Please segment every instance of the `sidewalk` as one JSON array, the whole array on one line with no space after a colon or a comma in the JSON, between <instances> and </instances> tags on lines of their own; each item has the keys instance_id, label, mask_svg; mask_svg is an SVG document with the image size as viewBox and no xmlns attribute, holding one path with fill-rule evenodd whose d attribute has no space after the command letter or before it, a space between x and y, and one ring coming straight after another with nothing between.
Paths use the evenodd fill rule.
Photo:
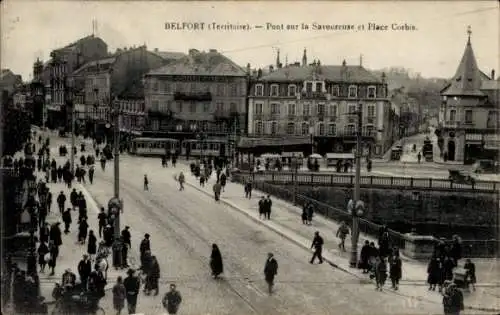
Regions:
<instances>
[{"instance_id":1,"label":"sidewalk","mask_svg":"<svg viewBox=\"0 0 500 315\"><path fill-rule=\"evenodd\" d=\"M325 260L333 266L350 274L364 282L370 281L367 275L363 274L361 270L349 268L350 240L346 240L346 252L340 251L338 247L338 239L334 236L338 228L338 223L326 219L320 215L314 215L312 226L303 225L301 221L301 209L279 199L272 198L273 203L270 221L260 219L258 212L258 200L266 193L253 189L252 199L244 198L244 190L242 185L235 183L228 183L221 197L221 201L257 222L266 226L288 240L300 246L309 251L314 232L318 230L325 240L324 253ZM429 292L426 282L427 275L426 270L426 264L404 259L403 264L403 276L400 289L396 294L437 303L442 303L442 296L436 292ZM489 283L478 286L475 292L465 293L465 303L467 309L488 311L500 311L500 298L494 294L499 284ZM499 270L498 261L490 262L488 270L476 262L479 282L485 279L498 279ZM214 180L213 175L204 188L200 187L196 178L186 169L186 184L208 195L213 196L212 187ZM360 234L360 244L366 240L376 241L367 235ZM357 246L359 251L362 246ZM483 274L483 270L488 272Z\"/></svg>"}]
</instances>

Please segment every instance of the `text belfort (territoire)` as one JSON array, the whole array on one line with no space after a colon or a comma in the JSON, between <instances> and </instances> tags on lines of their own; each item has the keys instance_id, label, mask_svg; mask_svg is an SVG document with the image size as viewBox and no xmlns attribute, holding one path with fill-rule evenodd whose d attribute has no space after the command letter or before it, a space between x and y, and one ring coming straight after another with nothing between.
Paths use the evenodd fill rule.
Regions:
<instances>
[{"instance_id":1,"label":"text belfort (territoire)","mask_svg":"<svg viewBox=\"0 0 500 315\"><path fill-rule=\"evenodd\" d=\"M321 24L316 22L310 23L287 24L283 23L273 23L269 22L261 24L251 25L250 24L205 22L165 22L165 30L176 31L203 31L207 30L212 31L248 31L254 29L259 29L273 31L309 30L314 31L414 31L418 29L415 25L407 23L390 23L388 24L372 22L360 24Z\"/></svg>"}]
</instances>

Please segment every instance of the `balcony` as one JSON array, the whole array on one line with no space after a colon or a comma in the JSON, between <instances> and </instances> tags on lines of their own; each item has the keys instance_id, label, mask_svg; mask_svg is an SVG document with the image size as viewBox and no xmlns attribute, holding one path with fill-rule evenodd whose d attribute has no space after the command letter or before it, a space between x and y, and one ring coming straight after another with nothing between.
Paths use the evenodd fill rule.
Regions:
<instances>
[{"instance_id":1,"label":"balcony","mask_svg":"<svg viewBox=\"0 0 500 315\"><path fill-rule=\"evenodd\" d=\"M179 92L175 92L174 95L174 100L177 101L212 101L212 96L210 92L205 92L199 93L195 92L189 93Z\"/></svg>"},{"instance_id":2,"label":"balcony","mask_svg":"<svg viewBox=\"0 0 500 315\"><path fill-rule=\"evenodd\" d=\"M456 121L445 121L443 125L443 127L450 128L459 128L461 125L461 123Z\"/></svg>"},{"instance_id":3,"label":"balcony","mask_svg":"<svg viewBox=\"0 0 500 315\"><path fill-rule=\"evenodd\" d=\"M357 136L357 131L353 129L349 129L347 128L343 130L338 130L336 134L338 136L352 137ZM374 130L368 130L364 129L366 130L362 130L361 136L364 137L375 137L376 135L376 131Z\"/></svg>"},{"instance_id":4,"label":"balcony","mask_svg":"<svg viewBox=\"0 0 500 315\"><path fill-rule=\"evenodd\" d=\"M310 92L312 91L305 92L305 91L301 93L302 96L306 98L317 99L326 100L327 98L327 94L322 92Z\"/></svg>"}]
</instances>

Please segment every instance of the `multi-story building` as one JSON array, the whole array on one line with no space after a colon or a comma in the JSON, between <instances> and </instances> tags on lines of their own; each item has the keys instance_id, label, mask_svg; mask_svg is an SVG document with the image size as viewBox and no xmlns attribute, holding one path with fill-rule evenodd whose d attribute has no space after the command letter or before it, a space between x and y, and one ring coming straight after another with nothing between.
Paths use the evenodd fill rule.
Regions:
<instances>
[{"instance_id":1,"label":"multi-story building","mask_svg":"<svg viewBox=\"0 0 500 315\"><path fill-rule=\"evenodd\" d=\"M210 136L223 136L239 134L245 131L246 117L247 74L244 70L229 59L213 49L207 52L201 52L195 49L190 49L189 55L167 66L151 71L145 76L146 90L145 101L148 118L147 128L151 134L168 134L173 137L190 137L201 131Z\"/></svg>"},{"instance_id":2,"label":"multi-story building","mask_svg":"<svg viewBox=\"0 0 500 315\"><path fill-rule=\"evenodd\" d=\"M361 104L363 129L362 134L365 149L374 155L380 155L392 145L391 105L387 97L387 85L385 81L385 75L380 78L374 75L360 65L348 66L345 61L340 65L321 65L320 61L315 61L311 64L307 64L306 50L304 50L302 65L298 63L283 67L277 58L277 69L270 67L271 73L252 80L249 94L248 121L248 136L282 136L293 137L302 136L304 144L314 144L315 150L321 154L332 152L351 152L356 143L357 113L359 104Z\"/></svg>"},{"instance_id":3,"label":"multi-story building","mask_svg":"<svg viewBox=\"0 0 500 315\"><path fill-rule=\"evenodd\" d=\"M498 136L500 95L500 81L495 79L495 74L493 69L490 76L480 71L471 44L471 33L469 28L468 37L464 53L455 74L448 84L441 92L443 99L439 117L438 142L443 158L448 161L458 161L468 164L478 159L485 158L498 158L498 152L500 148L500 140Z\"/></svg>"},{"instance_id":4,"label":"multi-story building","mask_svg":"<svg viewBox=\"0 0 500 315\"><path fill-rule=\"evenodd\" d=\"M0 74L0 90L2 93L6 93L10 95L15 91L18 86L22 84L22 78L21 76L14 73L9 69L1 69Z\"/></svg>"},{"instance_id":5,"label":"multi-story building","mask_svg":"<svg viewBox=\"0 0 500 315\"><path fill-rule=\"evenodd\" d=\"M78 118L88 121L88 129L96 131L110 120L111 101L116 98L122 103L126 113L124 120L132 130L142 130L144 126L144 114L143 105L144 99L143 76L149 71L160 67L178 59L177 55L168 56L167 52L162 52L163 56L158 51L150 52L144 44L143 46L119 49L113 54L106 57L88 62L73 72L72 77L74 86L81 96L77 105L82 109Z\"/></svg>"},{"instance_id":6,"label":"multi-story building","mask_svg":"<svg viewBox=\"0 0 500 315\"><path fill-rule=\"evenodd\" d=\"M68 77L72 74L74 70L90 60L98 59L107 56L107 44L101 38L91 35L80 39L62 48L57 49L51 52L50 56L51 58L47 65L48 71L50 74L49 82L45 82L46 94L50 96L46 98L47 104L47 113L48 125L52 127L59 125L67 126L69 116L65 107L66 103L72 96L73 91L69 91L68 86Z\"/></svg>"}]
</instances>

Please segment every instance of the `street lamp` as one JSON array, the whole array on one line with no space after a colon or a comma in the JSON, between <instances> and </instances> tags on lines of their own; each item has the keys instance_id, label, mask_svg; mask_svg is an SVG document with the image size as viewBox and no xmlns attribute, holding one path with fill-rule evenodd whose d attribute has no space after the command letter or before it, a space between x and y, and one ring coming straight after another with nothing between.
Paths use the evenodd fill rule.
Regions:
<instances>
[{"instance_id":1,"label":"street lamp","mask_svg":"<svg viewBox=\"0 0 500 315\"><path fill-rule=\"evenodd\" d=\"M123 244L120 239L120 212L123 212L123 203L120 199L119 190L119 153L120 155L119 146L120 135L119 126L119 119L120 111L118 99L116 97L113 101L111 97L110 100L112 103L114 123L114 131L113 135L114 143L113 142L114 150L114 197L109 201L108 206L109 210L115 215L114 224L114 235L115 233L113 248L113 265L117 267L122 265L121 253Z\"/></svg>"},{"instance_id":2,"label":"street lamp","mask_svg":"<svg viewBox=\"0 0 500 315\"><path fill-rule=\"evenodd\" d=\"M66 106L70 107L71 113L71 142L70 161L70 165L71 173L74 174L75 158L75 154L74 150L75 144L75 110L73 100L73 90L69 83L68 77L66 77Z\"/></svg>"}]
</instances>

